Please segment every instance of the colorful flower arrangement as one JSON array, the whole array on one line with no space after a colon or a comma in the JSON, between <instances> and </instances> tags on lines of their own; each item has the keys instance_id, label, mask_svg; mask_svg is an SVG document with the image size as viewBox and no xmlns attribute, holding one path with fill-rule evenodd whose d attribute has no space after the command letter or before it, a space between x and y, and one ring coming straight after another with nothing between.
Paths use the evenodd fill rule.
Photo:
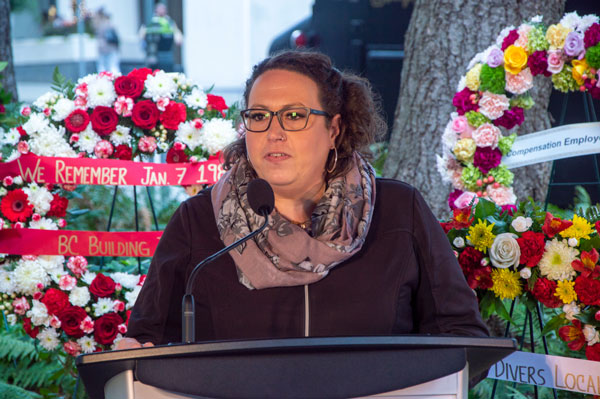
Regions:
<instances>
[{"instance_id":1,"label":"colorful flower arrangement","mask_svg":"<svg viewBox=\"0 0 600 399\"><path fill-rule=\"evenodd\" d=\"M222 97L206 93L182 74L142 68L121 76L106 72L88 75L73 84L56 72L54 86L55 92L49 92L41 96L30 106L22 107L21 114L28 119L25 123L4 133L0 141L3 161L10 161L28 152L43 156L108 158L130 160L141 154L167 153L167 162L201 161L217 154L228 144L238 138L238 133L233 124L235 110L229 108Z\"/></svg>"},{"instance_id":2,"label":"colorful flower arrangement","mask_svg":"<svg viewBox=\"0 0 600 399\"><path fill-rule=\"evenodd\" d=\"M9 325L20 324L28 335L37 341L41 347L47 351L63 351L72 356L113 348L126 332L129 314L146 276L120 272L107 274L95 273L89 270L86 258L79 256L71 257L67 260L61 256L24 256L0 269L0 304Z\"/></svg>"},{"instance_id":3,"label":"colorful flower arrangement","mask_svg":"<svg viewBox=\"0 0 600 399\"><path fill-rule=\"evenodd\" d=\"M516 28L512 26L501 31L495 43L474 57L468 65L468 72L462 77L453 100L456 111L452 114L442 136L443 156L437 156L437 167L444 181L451 183L454 189L447 200L451 209L460 208L470 203L474 197L490 199L500 206L516 204L516 199L512 187L514 174L502 164L502 157L508 155L516 138L516 133L508 134L515 126L521 125L524 119L524 110L531 108L534 104L529 92L533 87L533 77L539 75L551 77L554 88L563 92L578 91L590 93L593 98L600 99L600 27L598 15L578 16L576 12L565 14L558 24L546 26L542 23L542 18L538 16Z\"/></svg>"},{"instance_id":4,"label":"colorful flower arrangement","mask_svg":"<svg viewBox=\"0 0 600 399\"><path fill-rule=\"evenodd\" d=\"M590 212L585 216L575 214L570 220L564 220L544 211L532 201L521 203L514 213L503 211L501 207L488 200L475 198L475 205L454 209L452 219L441 223L453 248L469 286L476 292L484 319L494 313L511 320L502 300L517 300L535 307L537 301L548 308L556 309L556 316L546 324L543 333L558 329L558 335L573 351L582 351L589 360L600 361L600 266L599 262L600 238L600 212Z\"/></svg>"}]
</instances>

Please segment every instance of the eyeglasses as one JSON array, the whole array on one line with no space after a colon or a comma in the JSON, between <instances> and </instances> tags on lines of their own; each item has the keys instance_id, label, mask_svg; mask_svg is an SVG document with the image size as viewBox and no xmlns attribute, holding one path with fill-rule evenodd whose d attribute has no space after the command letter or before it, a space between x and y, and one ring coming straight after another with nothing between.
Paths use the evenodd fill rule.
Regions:
<instances>
[{"instance_id":1,"label":"eyeglasses","mask_svg":"<svg viewBox=\"0 0 600 399\"><path fill-rule=\"evenodd\" d=\"M309 116L312 114L330 117L327 112L306 107L288 107L275 112L267 109L253 108L241 111L241 116L246 130L252 132L264 132L268 130L270 126L274 116L276 116L282 129L288 131L299 131L305 129L308 123Z\"/></svg>"}]
</instances>

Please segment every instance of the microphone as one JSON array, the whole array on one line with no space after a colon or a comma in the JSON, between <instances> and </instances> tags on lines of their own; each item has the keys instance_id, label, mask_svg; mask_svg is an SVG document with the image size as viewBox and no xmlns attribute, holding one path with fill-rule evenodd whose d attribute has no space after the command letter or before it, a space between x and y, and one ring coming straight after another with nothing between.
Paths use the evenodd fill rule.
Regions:
<instances>
[{"instance_id":1,"label":"microphone","mask_svg":"<svg viewBox=\"0 0 600 399\"><path fill-rule=\"evenodd\" d=\"M194 297L192 293L193 283L198 272L206 265L235 248L264 230L268 223L268 216L274 208L274 193L268 182L262 179L256 179L249 182L247 189L247 195L250 206L255 213L264 217L265 220L261 227L246 236L213 254L196 265L192 271L187 281L186 290L182 300L182 342L187 343L192 343L195 339L195 312Z\"/></svg>"}]
</instances>

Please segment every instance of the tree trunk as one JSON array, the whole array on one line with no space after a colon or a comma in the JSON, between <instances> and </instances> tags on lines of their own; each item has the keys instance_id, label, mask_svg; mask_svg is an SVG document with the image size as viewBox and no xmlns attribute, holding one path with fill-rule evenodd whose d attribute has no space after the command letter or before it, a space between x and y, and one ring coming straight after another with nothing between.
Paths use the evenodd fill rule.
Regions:
<instances>
[{"instance_id":1,"label":"tree trunk","mask_svg":"<svg viewBox=\"0 0 600 399\"><path fill-rule=\"evenodd\" d=\"M436 167L435 155L442 152L441 135L454 109L452 102L460 78L466 74L469 61L477 54L493 44L501 30L511 25L517 26L537 15L542 15L544 23L557 23L563 13L565 0L417 0L405 38L405 57L402 70L399 99L389 146L388 156L384 168L384 175L407 182L420 190L437 217L447 216L448 211L447 198L451 188L449 184L443 183ZM524 134L550 128L550 121L547 109L552 86L549 78L536 76L531 93L536 104L533 108L525 111L525 122L515 132ZM522 200L529 196L539 201L544 199L549 178L549 163L515 169L515 194Z\"/></svg>"},{"instance_id":2,"label":"tree trunk","mask_svg":"<svg viewBox=\"0 0 600 399\"><path fill-rule=\"evenodd\" d=\"M0 82L4 90L12 94L12 101L18 101L18 99L14 71L12 50L11 37L10 14L10 0L0 0L0 62L3 61L8 62L7 67L0 73L1 77Z\"/></svg>"}]
</instances>

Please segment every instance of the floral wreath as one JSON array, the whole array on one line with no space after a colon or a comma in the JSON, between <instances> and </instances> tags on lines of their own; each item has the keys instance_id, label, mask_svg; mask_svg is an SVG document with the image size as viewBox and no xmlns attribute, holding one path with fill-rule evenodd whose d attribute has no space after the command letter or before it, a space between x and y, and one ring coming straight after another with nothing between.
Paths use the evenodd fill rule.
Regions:
<instances>
[{"instance_id":1,"label":"floral wreath","mask_svg":"<svg viewBox=\"0 0 600 399\"><path fill-rule=\"evenodd\" d=\"M512 26L502 30L495 43L475 56L468 65L468 72L461 79L452 103L456 108L442 135L443 155L437 157L437 167L444 181L451 183L454 189L447 200L451 209L461 208L472 202L475 197L490 199L500 206L514 208L516 198L512 186L514 175L502 162L502 157L508 154L516 138L516 133L508 134L516 126L521 125L524 119L524 110L531 108L534 103L529 93L533 86L533 77L539 75L551 77L554 88L562 92L578 91L590 93L593 98L600 99L600 27L598 15L580 16L575 12L565 14L559 23L546 27L542 22L542 17L537 16L516 28Z\"/></svg>"}]
</instances>

